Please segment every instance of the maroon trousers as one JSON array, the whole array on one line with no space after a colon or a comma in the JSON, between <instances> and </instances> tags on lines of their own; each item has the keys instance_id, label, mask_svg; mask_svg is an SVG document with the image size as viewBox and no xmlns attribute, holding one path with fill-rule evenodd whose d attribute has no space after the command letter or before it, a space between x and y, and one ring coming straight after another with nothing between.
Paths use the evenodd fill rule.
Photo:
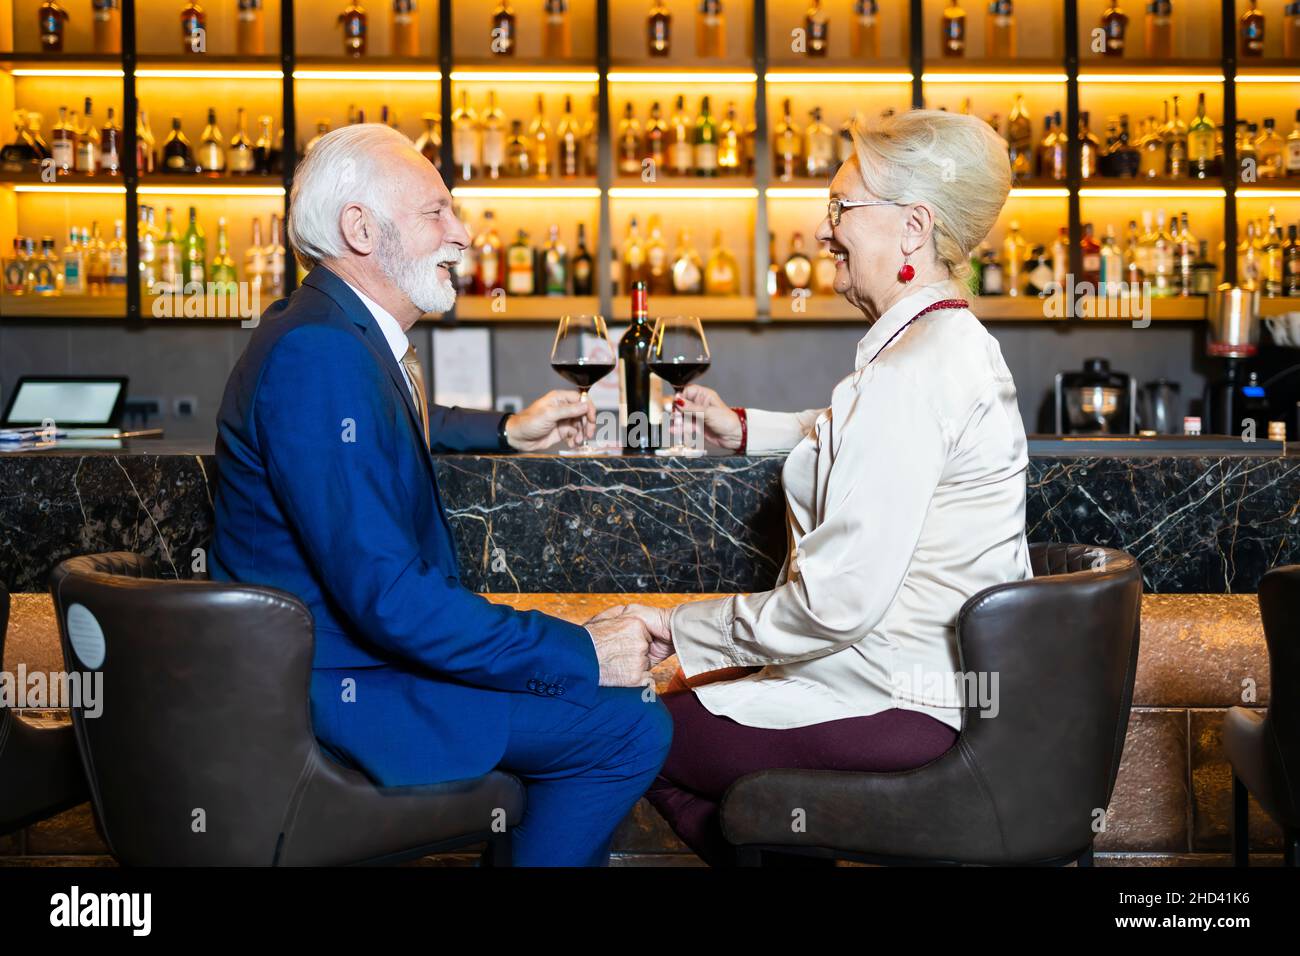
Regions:
<instances>
[{"instance_id":1,"label":"maroon trousers","mask_svg":"<svg viewBox=\"0 0 1300 956\"><path fill-rule=\"evenodd\" d=\"M889 772L919 767L946 752L955 742L959 732L929 715L896 707L869 716L841 719L790 729L752 728L708 711L691 690L663 696L662 700L673 717L674 729L670 753L646 796L684 842L710 865L724 866L732 863L734 854L721 832L718 810L722 795L737 778L762 769L808 769Z\"/></svg>"}]
</instances>

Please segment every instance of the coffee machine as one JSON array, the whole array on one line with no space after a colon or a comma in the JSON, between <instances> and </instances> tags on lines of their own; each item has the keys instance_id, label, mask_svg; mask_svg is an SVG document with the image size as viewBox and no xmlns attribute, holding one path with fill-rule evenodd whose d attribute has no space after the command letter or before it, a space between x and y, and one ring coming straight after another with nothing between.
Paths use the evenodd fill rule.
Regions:
<instances>
[{"instance_id":1,"label":"coffee machine","mask_svg":"<svg viewBox=\"0 0 1300 956\"><path fill-rule=\"evenodd\" d=\"M1242 434L1244 420L1254 419L1256 431L1266 435L1268 412L1265 391L1246 366L1248 361L1257 354L1259 337L1259 292L1257 288L1235 286L1226 283L1218 287L1209 319L1206 354L1222 363L1221 374L1206 385L1203 406L1203 434L1238 436Z\"/></svg>"},{"instance_id":2,"label":"coffee machine","mask_svg":"<svg viewBox=\"0 0 1300 956\"><path fill-rule=\"evenodd\" d=\"M1101 358L1087 358L1081 371L1057 373L1055 381L1055 425L1057 435L1131 435L1136 433L1137 413L1137 390L1134 376L1111 370L1108 360Z\"/></svg>"}]
</instances>

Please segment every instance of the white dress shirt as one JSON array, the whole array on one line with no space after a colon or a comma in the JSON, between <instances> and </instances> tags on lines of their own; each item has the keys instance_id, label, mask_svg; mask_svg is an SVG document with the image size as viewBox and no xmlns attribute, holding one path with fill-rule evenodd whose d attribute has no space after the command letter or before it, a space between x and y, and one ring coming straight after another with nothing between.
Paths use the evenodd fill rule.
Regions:
<instances>
[{"instance_id":1,"label":"white dress shirt","mask_svg":"<svg viewBox=\"0 0 1300 956\"><path fill-rule=\"evenodd\" d=\"M694 692L708 710L754 727L787 728L876 713L894 707L924 712L959 730L961 725L955 621L963 602L985 587L1032 577L1025 531L1027 444L1013 382L996 341L968 309L935 311L912 323L874 360L875 353L923 307L953 295L952 285L941 283L916 289L882 315L858 345L854 372L834 387L830 408L790 414L747 410L749 452L790 450L782 475L788 518L789 552L776 589L679 605L671 617L674 644L686 677L725 667L764 665L747 678L699 686Z\"/></svg>"},{"instance_id":2,"label":"white dress shirt","mask_svg":"<svg viewBox=\"0 0 1300 956\"><path fill-rule=\"evenodd\" d=\"M402 363L410 344L406 334L394 316L352 284L344 280L347 285L367 307L374 317L398 364L409 391L418 409L419 401L407 369Z\"/></svg>"}]
</instances>

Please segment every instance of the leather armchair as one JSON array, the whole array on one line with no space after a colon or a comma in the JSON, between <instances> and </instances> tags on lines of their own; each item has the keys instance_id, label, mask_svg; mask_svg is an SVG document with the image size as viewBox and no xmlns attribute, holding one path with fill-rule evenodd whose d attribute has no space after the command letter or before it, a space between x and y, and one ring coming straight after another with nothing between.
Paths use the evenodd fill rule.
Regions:
<instances>
[{"instance_id":1,"label":"leather armchair","mask_svg":"<svg viewBox=\"0 0 1300 956\"><path fill-rule=\"evenodd\" d=\"M1249 866L1249 795L1253 794L1265 812L1281 826L1284 835L1283 860L1285 866L1300 866L1300 642L1297 638L1297 622L1300 618L1300 564L1275 568L1265 573L1259 584L1258 597L1269 658L1271 698L1266 712L1235 706L1226 713L1222 741L1233 772L1233 856L1235 866Z\"/></svg>"},{"instance_id":2,"label":"leather armchair","mask_svg":"<svg viewBox=\"0 0 1300 956\"><path fill-rule=\"evenodd\" d=\"M87 789L71 725L43 729L25 722L0 703L0 834L8 833L77 805L87 799ZM10 598L4 587L0 585L0 664L4 658L5 636L9 618Z\"/></svg>"},{"instance_id":3,"label":"leather armchair","mask_svg":"<svg viewBox=\"0 0 1300 956\"><path fill-rule=\"evenodd\" d=\"M306 607L291 595L271 588L196 581L162 581L148 558L121 552L72 558L54 569L51 582L67 669L102 673L104 704L97 718L72 710L76 738L102 834L118 861L128 865L321 865L392 862L481 841L490 843L485 863L508 864L508 830L523 815L524 790L517 778L497 771L480 778L419 787L379 788L360 772L337 763L324 753L312 733L308 693L313 652L312 620Z\"/></svg>"},{"instance_id":4,"label":"leather armchair","mask_svg":"<svg viewBox=\"0 0 1300 956\"><path fill-rule=\"evenodd\" d=\"M980 704L968 692L959 737L950 750L927 765L899 773L875 773L779 769L749 774L732 784L721 803L721 824L742 865L761 865L765 853L843 858L889 864L1092 865L1092 843L1111 797L1126 734L1138 653L1142 582L1139 564L1125 552L1083 545L1043 544L1030 546L1034 579L991 587L969 598L958 615L957 628L960 672L998 675L996 716L981 716ZM804 829L797 833L791 822L801 809Z\"/></svg>"}]
</instances>

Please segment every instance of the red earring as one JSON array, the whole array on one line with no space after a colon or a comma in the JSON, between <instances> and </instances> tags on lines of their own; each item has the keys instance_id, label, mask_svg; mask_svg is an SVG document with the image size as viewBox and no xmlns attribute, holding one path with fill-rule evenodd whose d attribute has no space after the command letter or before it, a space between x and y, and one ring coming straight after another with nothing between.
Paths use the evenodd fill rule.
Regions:
<instances>
[{"instance_id":1,"label":"red earring","mask_svg":"<svg viewBox=\"0 0 1300 956\"><path fill-rule=\"evenodd\" d=\"M915 275L914 267L907 262L907 256L905 255L903 264L898 272L898 278L900 282L905 283L912 281Z\"/></svg>"}]
</instances>

